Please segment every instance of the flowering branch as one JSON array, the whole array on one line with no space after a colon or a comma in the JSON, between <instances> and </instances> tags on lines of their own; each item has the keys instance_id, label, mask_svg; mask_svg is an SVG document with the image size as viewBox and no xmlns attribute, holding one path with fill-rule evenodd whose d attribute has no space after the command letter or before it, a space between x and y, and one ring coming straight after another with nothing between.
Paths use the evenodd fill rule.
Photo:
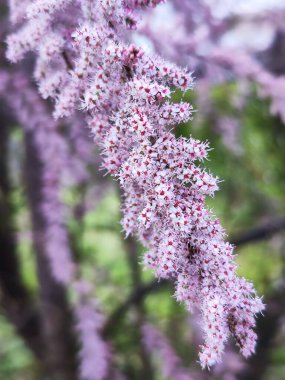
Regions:
<instances>
[{"instance_id":1,"label":"flowering branch","mask_svg":"<svg viewBox=\"0 0 285 380\"><path fill-rule=\"evenodd\" d=\"M232 245L225 241L225 234L219 222L205 206L206 196L213 196L218 187L218 180L201 167L209 149L208 144L194 139L174 138L172 127L192 118L192 107L186 102L175 103L171 102L171 95L177 90L187 91L194 86L190 72L153 55L146 54L142 49L127 43L128 29L136 27L135 13L141 8L156 5L162 1L119 1L109 0L73 2L69 0L54 1L38 0L27 4L27 22L15 33L8 37L8 58L14 62L22 59L26 51L35 50L37 58L35 74L43 98L51 97L56 101L54 114L56 118L72 115L79 106L85 113L96 144L101 147L104 169L119 180L123 193L123 216L122 224L127 235L135 234L148 250L144 259L145 265L152 268L158 278L172 279L175 284L175 297L179 302L183 302L188 310L198 309L201 314L201 322L205 340L200 353L201 367L209 367L221 360L226 341L232 334L243 356L247 357L254 352L256 339L254 331L255 317L264 307L251 284L244 279L237 277ZM63 52L67 53L75 64L67 70ZM13 20L20 20L19 10L14 10Z\"/></svg>"}]
</instances>

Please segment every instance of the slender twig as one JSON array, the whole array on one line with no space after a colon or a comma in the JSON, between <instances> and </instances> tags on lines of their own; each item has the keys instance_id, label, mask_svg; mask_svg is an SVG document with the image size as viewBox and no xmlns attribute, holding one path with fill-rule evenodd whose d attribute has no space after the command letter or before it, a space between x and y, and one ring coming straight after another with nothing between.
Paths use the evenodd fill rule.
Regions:
<instances>
[{"instance_id":1,"label":"slender twig","mask_svg":"<svg viewBox=\"0 0 285 380\"><path fill-rule=\"evenodd\" d=\"M131 294L127 299L127 300L117 307L111 315L107 321L104 327L103 332L104 336L109 337L112 333L118 322L124 315L128 311L130 307L137 303L139 303L149 294L158 291L160 291L171 284L166 280L157 281L156 279L152 281L143 285Z\"/></svg>"},{"instance_id":2,"label":"slender twig","mask_svg":"<svg viewBox=\"0 0 285 380\"><path fill-rule=\"evenodd\" d=\"M275 220L261 226L258 226L245 232L234 238L230 241L236 246L239 246L267 239L272 236L272 235L282 231L285 230L285 218L281 218L276 220Z\"/></svg>"}]
</instances>

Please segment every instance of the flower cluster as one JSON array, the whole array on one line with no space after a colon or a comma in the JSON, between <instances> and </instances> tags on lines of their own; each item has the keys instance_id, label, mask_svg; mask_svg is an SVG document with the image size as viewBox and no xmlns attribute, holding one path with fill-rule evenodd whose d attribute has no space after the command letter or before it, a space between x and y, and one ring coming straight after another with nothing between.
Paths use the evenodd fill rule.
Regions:
<instances>
[{"instance_id":1,"label":"flower cluster","mask_svg":"<svg viewBox=\"0 0 285 380\"><path fill-rule=\"evenodd\" d=\"M77 295L78 299L74 310L76 321L76 328L81 339L82 344L80 352L80 373L82 379L98 380L107 379L108 365L110 361L110 354L108 345L101 339L101 331L103 326L104 320L103 316L98 311L98 306L95 299L91 294L92 287L90 287L90 284L84 281L77 281L73 284L73 288Z\"/></svg>"},{"instance_id":2,"label":"flower cluster","mask_svg":"<svg viewBox=\"0 0 285 380\"><path fill-rule=\"evenodd\" d=\"M181 362L173 349L170 344L164 336L155 327L150 324L145 324L142 329L142 336L143 342L147 350L152 354L154 350L158 353L163 376L168 379L175 380L193 380L195 377L190 376L189 370L183 367Z\"/></svg>"},{"instance_id":3,"label":"flower cluster","mask_svg":"<svg viewBox=\"0 0 285 380\"><path fill-rule=\"evenodd\" d=\"M78 107L86 112L88 124L96 142L102 150L104 168L120 181L123 192L123 225L127 234L134 233L147 248L144 260L145 265L153 268L157 276L172 279L176 286L175 296L190 310L200 309L205 342L201 349L200 360L203 367L212 365L220 360L227 338L232 335L244 356L248 356L254 351L256 336L253 330L255 323L255 315L263 309L262 301L257 297L251 284L236 276L236 266L233 260L233 247L224 241L225 235L219 222L205 206L206 196L213 196L218 187L218 180L204 169L201 164L207 156L208 144L191 138L175 138L171 130L173 126L191 119L192 109L188 103L182 101L177 103L171 102L171 95L175 90L186 91L194 87L191 73L154 55L148 55L141 49L126 42L131 17L140 7L157 5L160 1L117 1L111 0L52 1L38 0L27 7L28 22L8 39L8 57L15 62L27 51L32 49L38 53L35 74L42 96L55 98L55 117L70 116Z\"/></svg>"},{"instance_id":4,"label":"flower cluster","mask_svg":"<svg viewBox=\"0 0 285 380\"><path fill-rule=\"evenodd\" d=\"M21 73L14 73L7 78L6 85L3 90L7 95L8 105L13 111L19 123L22 125L25 132L29 138L33 137L33 141L39 153L41 164L41 175L42 179L41 198L41 209L37 210L45 221L44 235L35 231L35 239L41 239L44 243L46 256L48 257L53 275L58 282L65 284L70 282L74 273L74 267L68 242L68 237L64 222L64 214L65 210L60 198L60 190L64 174L68 170L66 165L69 154L66 140L58 133L59 123L52 119L37 93L30 85L26 77Z\"/></svg>"},{"instance_id":5,"label":"flower cluster","mask_svg":"<svg viewBox=\"0 0 285 380\"><path fill-rule=\"evenodd\" d=\"M81 146L74 149L73 154L70 155L68 144L69 140L64 138L59 131L60 123L52 118L40 97L21 71L10 75L0 70L0 98L5 94L6 105L12 110L17 120L24 130L25 138L31 140L37 152L40 163L40 193L39 206L36 212L43 222L42 226L34 225L34 241L40 241L50 266L51 272L56 281L72 289L75 295L74 312L77 322L76 327L81 341L80 360L80 370L81 378L85 380L105 380L108 371L110 359L107 345L102 338L100 331L104 320L94 299L90 299L91 287L86 281L79 281L80 277L79 269L73 260L65 220L66 215L64 205L60 197L64 177L70 177L72 167L72 180L83 183L88 173L84 171L81 158L88 162L91 150L89 144L82 138L79 121L75 120L70 129L70 134L77 137L77 143L81 141Z\"/></svg>"},{"instance_id":6,"label":"flower cluster","mask_svg":"<svg viewBox=\"0 0 285 380\"><path fill-rule=\"evenodd\" d=\"M238 9L237 3L232 3L229 9L229 1L224 4L215 1L195 0L172 0L169 22L158 23L154 12L150 14L148 20L140 27L139 32L147 37L156 51L179 64L188 65L194 70L197 80L197 108L203 111L195 121L197 125L201 125L201 120L211 117L211 126L222 135L226 148L239 156L242 152L240 141L240 137L243 111L248 99L252 83L256 83L258 97L268 99L270 103L270 111L272 115L277 115L285 124L284 89L285 82L282 44L285 5L280 3L280 7L268 6L266 10L262 7L252 7L250 16ZM211 89L220 84L228 83L233 81L237 84L233 95L229 97L228 101L233 112L231 117L222 119L219 111L213 98ZM259 38L256 32L266 25L265 30L271 30L266 38ZM253 36L245 39L241 31L245 26ZM276 70L270 62L277 61L280 69ZM280 59L275 58L280 54ZM235 38L238 34L240 38ZM271 38L275 35L275 39Z\"/></svg>"}]
</instances>

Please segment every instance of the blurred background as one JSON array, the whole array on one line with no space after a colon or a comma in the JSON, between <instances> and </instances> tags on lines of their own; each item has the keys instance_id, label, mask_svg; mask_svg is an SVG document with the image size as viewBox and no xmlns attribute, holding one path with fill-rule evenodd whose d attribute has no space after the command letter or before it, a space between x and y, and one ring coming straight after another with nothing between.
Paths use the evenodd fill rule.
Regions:
<instances>
[{"instance_id":1,"label":"blurred background","mask_svg":"<svg viewBox=\"0 0 285 380\"><path fill-rule=\"evenodd\" d=\"M195 89L187 94L173 93L173 101L179 101L183 97L193 105L195 111L193 122L175 128L175 134L208 140L212 149L205 165L221 179L220 190L213 199L208 199L208 205L220 219L236 249L239 274L252 281L267 305L264 315L259 317L257 329L259 338L256 355L247 361L241 358L229 341L224 361L210 372L201 370L197 361L197 352L201 341L196 315L190 315L171 296L173 289L171 283L154 281L152 273L143 269L140 263L144 250L133 238L124 239L120 222L120 194L117 184L98 170L100 159L92 144L87 145L88 154L78 153L74 137L69 135L67 123L57 132L67 140L70 151L77 160L72 167L84 171L81 182L71 180L68 174L61 190L61 199L65 206L66 223L71 249L84 277L93 285L104 319L104 336L112 341L116 366L120 368L126 379L157 380L178 379L178 376L166 377L163 369L168 355L175 358L183 374L179 379L256 380L285 380L285 121L285 1L250 0L246 1L183 1L176 0L148 12L141 27L134 35L134 41L149 51L154 51L175 62L190 67L195 78ZM37 338L37 312L43 305L41 298L45 291L39 283L38 256L34 242L31 198L29 191L27 168L34 173L38 170L33 155L29 154L25 132L9 108L7 94L0 89L0 281L0 380L41 380L53 378L43 372L42 357L34 352ZM157 355L150 354L141 334L142 321L147 321L157 328ZM1 47L3 56L6 26L4 5L0 5L3 12L3 27ZM3 57L1 64L1 72L12 70ZM64 299L72 300L73 294L67 290Z\"/></svg>"}]
</instances>

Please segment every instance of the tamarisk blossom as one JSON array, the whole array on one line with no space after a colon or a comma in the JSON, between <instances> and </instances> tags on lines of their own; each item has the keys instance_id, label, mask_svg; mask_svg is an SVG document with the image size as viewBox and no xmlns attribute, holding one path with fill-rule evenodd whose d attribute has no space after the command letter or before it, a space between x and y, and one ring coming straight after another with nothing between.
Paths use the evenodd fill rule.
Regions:
<instances>
[{"instance_id":1,"label":"tamarisk blossom","mask_svg":"<svg viewBox=\"0 0 285 380\"><path fill-rule=\"evenodd\" d=\"M50 96L55 99L55 117L70 116L78 107L87 113L87 121L96 142L101 148L104 168L119 181L123 190L123 226L126 234L135 234L147 249L143 264L153 269L158 278L169 278L175 282L175 297L191 311L197 308L201 314L201 323L205 340L200 353L200 361L203 367L211 366L220 360L227 340L232 335L244 356L248 357L255 349L256 335L254 331L255 315L264 308L251 283L237 277L232 246L224 240L225 234L217 218L205 207L206 196L213 196L218 187L218 179L202 168L202 162L207 158L208 144L192 138L175 138L171 128L192 118L192 106L185 102L173 103L170 95L176 90L186 91L193 88L191 73L154 55L148 55L141 49L126 42L128 35L127 30L135 28L136 11L147 5L154 6L160 1L124 1L102 0L97 2L84 0L75 2L67 1L58 2L38 0L27 7L28 22L17 32L8 38L8 57L13 61L20 60L27 50L33 50L38 54L35 75L44 98Z\"/></svg>"},{"instance_id":2,"label":"tamarisk blossom","mask_svg":"<svg viewBox=\"0 0 285 380\"><path fill-rule=\"evenodd\" d=\"M251 13L240 16L237 8L229 1L222 2L199 0L173 0L168 10L171 15L166 22L162 23L157 28L157 22L152 21L159 19L159 15L149 14L148 20L139 28L139 32L150 40L155 50L160 54L167 55L173 61L179 64L187 64L194 68L197 79L197 90L199 97L196 106L203 111L203 115L209 116L216 121L217 129L221 134L226 147L237 153L239 130L234 124L238 125L238 119L234 123L229 119L227 124L224 120L219 120L220 116L216 111L215 104L211 98L211 89L219 83L224 83L235 80L237 85L257 83L258 97L269 99L271 115L278 115L285 124L285 99L284 95L285 75L274 75L262 62L262 57L268 57L268 50L261 54L261 49L267 49L257 44L260 39L255 31L260 30L261 23L271 30L272 35L281 31L284 23L284 4L279 7L269 6L264 10L260 7L251 8ZM232 46L233 42L240 39L231 37L243 25L251 27L254 34L252 38L246 38L244 42L240 41L238 46ZM240 116L239 108L229 99L231 104ZM209 112L205 107L205 100L210 107ZM235 140L229 141L229 136L236 137ZM244 102L248 101L245 94L243 94ZM203 89L206 82L208 89Z\"/></svg>"},{"instance_id":3,"label":"tamarisk blossom","mask_svg":"<svg viewBox=\"0 0 285 380\"><path fill-rule=\"evenodd\" d=\"M28 137L32 132L34 141L40 156L42 176L41 201L41 210L37 211L42 214L45 221L44 235L34 237L44 241L45 253L49 260L53 275L58 282L65 284L69 283L74 273L74 266L72 262L70 249L69 249L67 232L63 222L64 218L64 208L60 198L61 176L64 174L68 155L66 143L62 136L58 133L59 123L52 119L43 103L35 90L31 88L27 79L22 73L13 73L6 78L6 85L3 89L8 106L12 109ZM1 75L6 74L1 72ZM37 229L35 233L37 236Z\"/></svg>"},{"instance_id":4,"label":"tamarisk blossom","mask_svg":"<svg viewBox=\"0 0 285 380\"><path fill-rule=\"evenodd\" d=\"M173 380L193 380L189 370L183 367L181 361L176 354L170 344L164 336L151 324L148 323L143 326L142 330L143 338L143 342L146 348L152 355L154 351L158 353L161 368L163 377Z\"/></svg>"},{"instance_id":5,"label":"tamarisk blossom","mask_svg":"<svg viewBox=\"0 0 285 380\"><path fill-rule=\"evenodd\" d=\"M90 164L94 164L94 145L88 135L88 130L84 121L77 115L68 121L69 127L70 128L66 128L65 134L69 144L71 152L69 159L70 160L68 173L72 184L80 186L87 186L91 181L91 174L89 168Z\"/></svg>"},{"instance_id":6,"label":"tamarisk blossom","mask_svg":"<svg viewBox=\"0 0 285 380\"><path fill-rule=\"evenodd\" d=\"M37 226L34 226L35 239L41 239L45 254L49 260L51 271L56 280L67 287L72 288L76 297L73 310L77 321L76 325L81 344L80 357L80 372L82 380L105 380L109 365L109 348L101 336L101 327L104 319L95 300L88 296L91 291L91 285L79 279L79 270L72 259L65 222L65 208L60 196L60 192L62 185L62 177L69 171L69 154L67 142L59 132L60 123L52 118L39 96L22 73L13 73L9 75L4 71L0 71L0 98L3 97L7 104L13 111L28 138L33 138L41 163L41 176L42 180L40 208L37 212L41 213L44 224L43 231L37 231ZM82 150L76 154L77 160L81 153L87 160L90 152L87 145L87 150ZM79 124L73 123L74 133L78 136ZM81 173L75 172L76 178L86 179L77 175Z\"/></svg>"},{"instance_id":7,"label":"tamarisk blossom","mask_svg":"<svg viewBox=\"0 0 285 380\"><path fill-rule=\"evenodd\" d=\"M103 327L104 319L102 315L98 310L98 306L96 300L91 295L91 288L90 284L84 281L75 281L72 286L78 298L76 302L74 311L76 320L76 327L82 342L80 353L80 371L82 379L99 380L105 379L108 371L108 367L110 360L110 356L109 349L106 343L101 339L100 335L102 327Z\"/></svg>"},{"instance_id":8,"label":"tamarisk blossom","mask_svg":"<svg viewBox=\"0 0 285 380\"><path fill-rule=\"evenodd\" d=\"M233 58L233 51L222 49L215 49L209 57L217 63L229 67L241 78L246 78L251 79L259 85L259 93L261 97L271 99L271 105L270 110L273 115L279 115L284 124L285 122L285 76L283 75L277 77L265 69L262 65L257 62L247 54L241 51Z\"/></svg>"},{"instance_id":9,"label":"tamarisk blossom","mask_svg":"<svg viewBox=\"0 0 285 380\"><path fill-rule=\"evenodd\" d=\"M224 145L230 148L232 152L238 155L242 153L242 148L240 143L239 134L241 127L239 120L233 117L222 117L217 120L217 125L216 130L221 133L223 139Z\"/></svg>"}]
</instances>

